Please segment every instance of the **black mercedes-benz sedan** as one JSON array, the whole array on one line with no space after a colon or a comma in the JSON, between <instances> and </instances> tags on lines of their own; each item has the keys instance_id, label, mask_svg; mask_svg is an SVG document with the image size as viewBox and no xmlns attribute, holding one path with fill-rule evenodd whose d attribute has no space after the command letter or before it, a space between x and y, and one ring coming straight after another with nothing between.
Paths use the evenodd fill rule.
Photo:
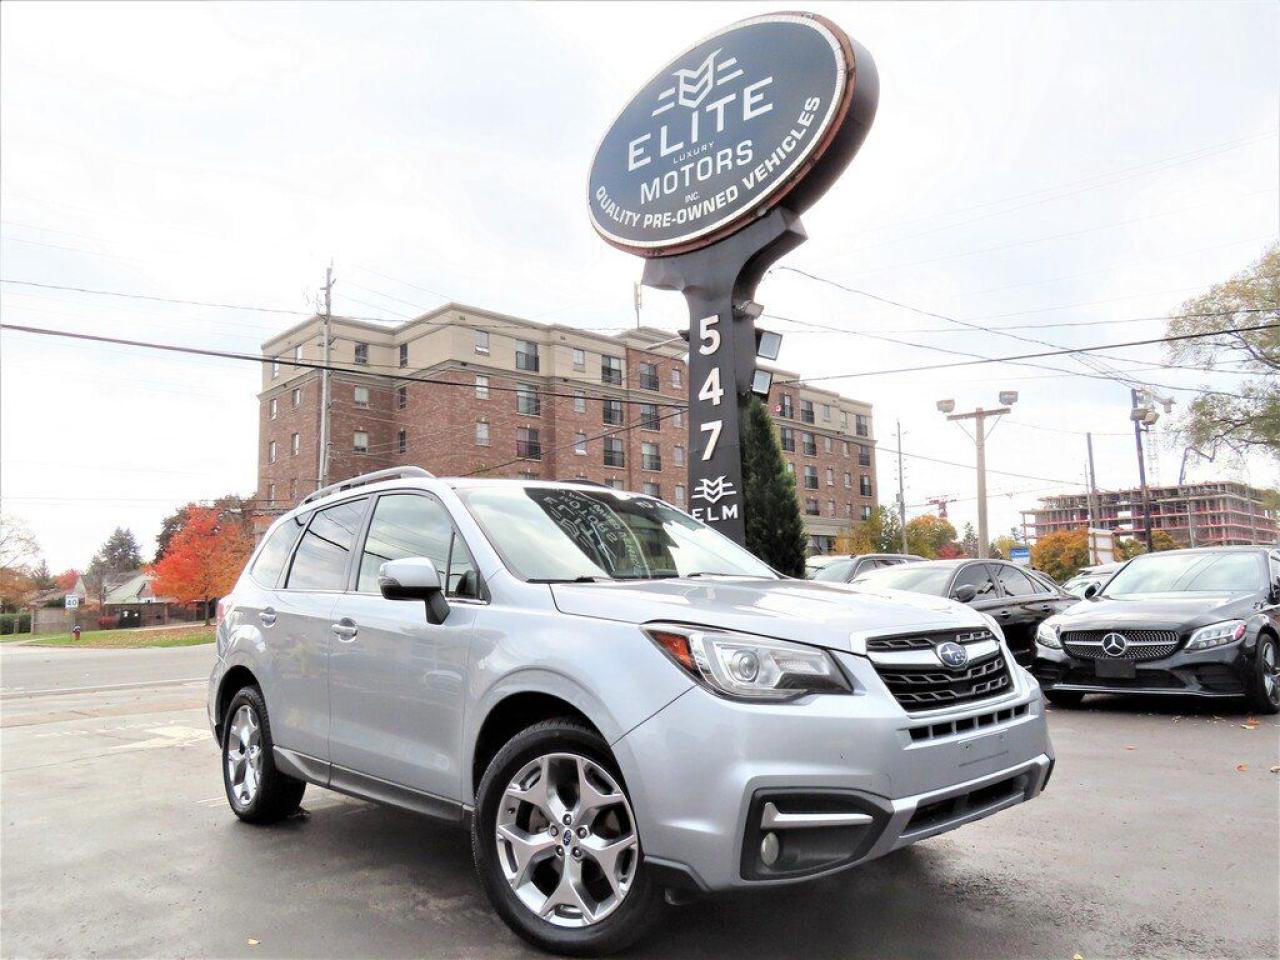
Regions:
<instances>
[{"instance_id":1,"label":"black mercedes-benz sedan","mask_svg":"<svg viewBox=\"0 0 1280 960\"><path fill-rule=\"evenodd\" d=\"M1253 711L1280 713L1280 550L1264 547L1219 547L1161 552L1136 557L1119 570L1100 592L1039 624L1032 670L1051 703L1075 706L1089 693L1185 694L1206 697L1245 697Z\"/></svg>"}]
</instances>

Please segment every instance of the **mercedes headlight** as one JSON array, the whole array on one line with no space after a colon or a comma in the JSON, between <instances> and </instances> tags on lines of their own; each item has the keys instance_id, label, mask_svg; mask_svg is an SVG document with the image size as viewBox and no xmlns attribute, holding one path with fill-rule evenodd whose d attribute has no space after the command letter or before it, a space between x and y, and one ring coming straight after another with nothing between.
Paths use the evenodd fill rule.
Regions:
<instances>
[{"instance_id":1,"label":"mercedes headlight","mask_svg":"<svg viewBox=\"0 0 1280 960\"><path fill-rule=\"evenodd\" d=\"M1056 622L1052 617L1040 623L1036 632L1036 640L1040 645L1050 649L1061 649L1060 630L1060 623Z\"/></svg>"},{"instance_id":2,"label":"mercedes headlight","mask_svg":"<svg viewBox=\"0 0 1280 960\"><path fill-rule=\"evenodd\" d=\"M812 693L851 693L851 686L827 650L788 641L763 638L731 632L662 624L645 626L643 630L657 646L692 677L718 695L736 699L773 702L787 701Z\"/></svg>"},{"instance_id":3,"label":"mercedes headlight","mask_svg":"<svg viewBox=\"0 0 1280 960\"><path fill-rule=\"evenodd\" d=\"M1246 623L1242 620L1229 620L1199 628L1195 631L1188 642L1185 649L1189 650L1206 649L1223 645L1240 640L1246 632Z\"/></svg>"}]
</instances>

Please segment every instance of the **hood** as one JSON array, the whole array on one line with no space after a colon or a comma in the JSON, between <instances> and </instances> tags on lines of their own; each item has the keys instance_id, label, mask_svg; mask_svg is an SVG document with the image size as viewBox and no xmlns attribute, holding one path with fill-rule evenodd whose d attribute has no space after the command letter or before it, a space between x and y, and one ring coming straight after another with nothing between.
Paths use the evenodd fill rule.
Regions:
<instances>
[{"instance_id":1,"label":"hood","mask_svg":"<svg viewBox=\"0 0 1280 960\"><path fill-rule=\"evenodd\" d=\"M987 621L969 607L946 599L898 591L856 591L844 585L804 581L705 577L701 578L554 584L551 589L557 608L567 614L640 624L656 621L692 624L796 641L843 651L851 650L851 632L906 632L987 627Z\"/></svg>"},{"instance_id":2,"label":"hood","mask_svg":"<svg viewBox=\"0 0 1280 960\"><path fill-rule=\"evenodd\" d=\"M1226 619L1246 617L1256 607L1256 597L1250 594L1167 593L1136 596L1105 598L1081 601L1064 611L1056 620L1063 630L1105 629L1123 627L1137 628L1144 627L1181 630L1201 626Z\"/></svg>"}]
</instances>

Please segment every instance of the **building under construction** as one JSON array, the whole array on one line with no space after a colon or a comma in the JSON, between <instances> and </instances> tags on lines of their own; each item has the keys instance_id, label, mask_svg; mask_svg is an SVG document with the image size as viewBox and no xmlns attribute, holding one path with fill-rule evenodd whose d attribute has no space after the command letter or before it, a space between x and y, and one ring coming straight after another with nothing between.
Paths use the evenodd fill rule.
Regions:
<instances>
[{"instance_id":1,"label":"building under construction","mask_svg":"<svg viewBox=\"0 0 1280 960\"><path fill-rule=\"evenodd\" d=\"M1269 544L1279 542L1277 492L1226 480L1173 486L1149 486L1151 525L1153 531L1163 531L1184 546ZM1141 487L1116 491L1100 491L1092 495L1084 493L1042 497L1039 508L1022 512L1024 529L1031 541L1054 532L1091 527L1113 531L1118 537L1146 538Z\"/></svg>"}]
</instances>

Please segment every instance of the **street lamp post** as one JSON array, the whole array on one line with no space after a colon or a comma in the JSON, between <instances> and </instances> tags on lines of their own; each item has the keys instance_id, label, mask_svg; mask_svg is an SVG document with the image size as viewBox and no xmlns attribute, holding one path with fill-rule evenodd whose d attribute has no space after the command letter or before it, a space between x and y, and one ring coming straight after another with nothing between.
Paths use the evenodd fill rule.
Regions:
<instances>
[{"instance_id":1,"label":"street lamp post","mask_svg":"<svg viewBox=\"0 0 1280 960\"><path fill-rule=\"evenodd\" d=\"M978 556L982 559L988 558L989 550L985 447L989 432L986 425L987 417L998 417L1011 412L1011 408L1018 398L1018 391L1000 391L999 396L1001 407L988 410L979 407L969 413L953 414L955 403L952 399L939 400L935 406L950 421L975 420L974 438L976 451L978 530Z\"/></svg>"},{"instance_id":2,"label":"street lamp post","mask_svg":"<svg viewBox=\"0 0 1280 960\"><path fill-rule=\"evenodd\" d=\"M1173 401L1157 397L1149 391L1131 387L1131 407L1130 418L1134 425L1142 503L1145 546L1149 554L1153 549L1153 537L1149 491L1146 475L1143 436L1158 421L1160 414L1155 405L1158 398L1168 413Z\"/></svg>"}]
</instances>

